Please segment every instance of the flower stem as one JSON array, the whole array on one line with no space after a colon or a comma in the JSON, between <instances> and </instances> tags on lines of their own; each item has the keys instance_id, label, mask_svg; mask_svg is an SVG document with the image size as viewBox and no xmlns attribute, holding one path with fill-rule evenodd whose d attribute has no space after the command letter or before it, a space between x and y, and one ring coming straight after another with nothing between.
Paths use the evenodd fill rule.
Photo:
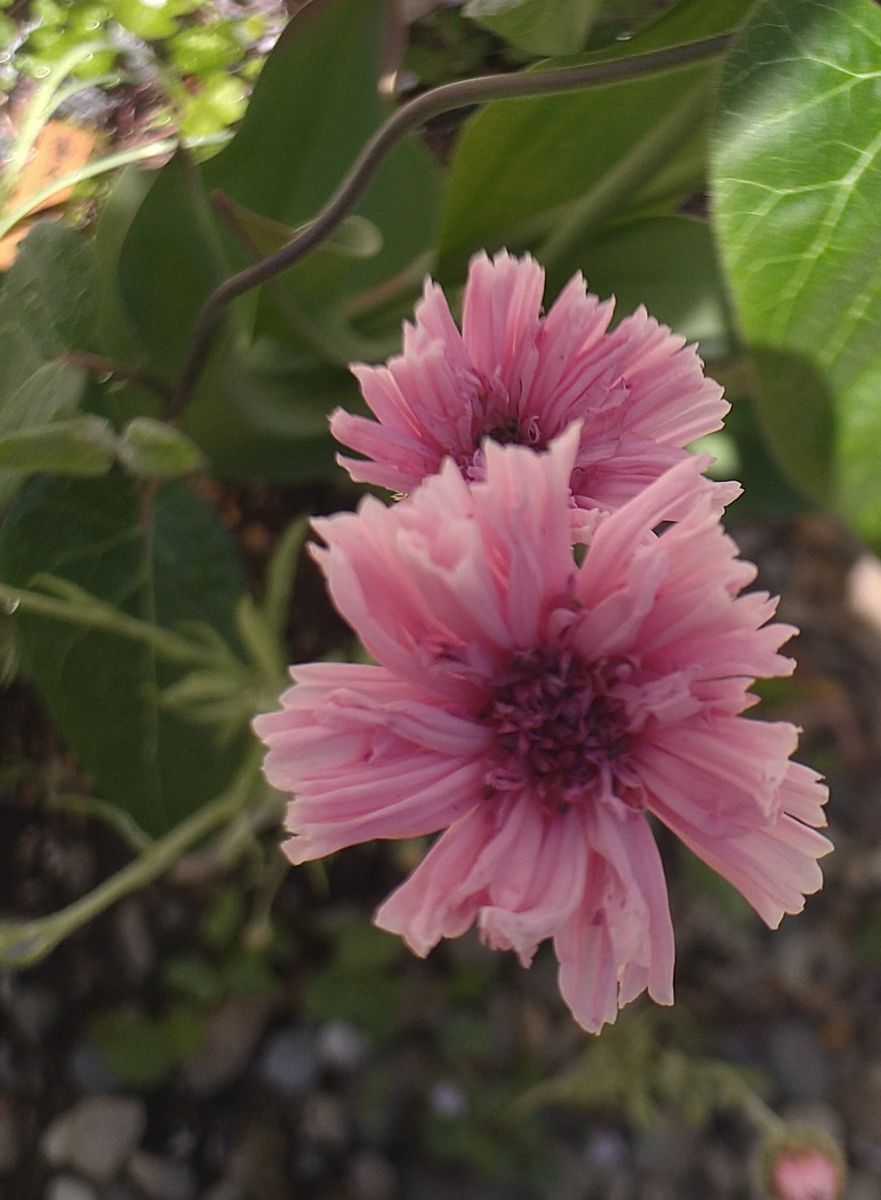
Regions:
<instances>
[{"instance_id":1,"label":"flower stem","mask_svg":"<svg viewBox=\"0 0 881 1200\"><path fill-rule=\"evenodd\" d=\"M0 922L0 963L7 967L24 968L41 960L65 938L123 897L144 887L167 870L187 851L213 830L240 812L251 799L259 776L260 752L255 748L249 754L242 768L227 791L181 823L173 830L147 847L136 859L81 898L63 909L48 916L22 922Z\"/></svg>"}]
</instances>

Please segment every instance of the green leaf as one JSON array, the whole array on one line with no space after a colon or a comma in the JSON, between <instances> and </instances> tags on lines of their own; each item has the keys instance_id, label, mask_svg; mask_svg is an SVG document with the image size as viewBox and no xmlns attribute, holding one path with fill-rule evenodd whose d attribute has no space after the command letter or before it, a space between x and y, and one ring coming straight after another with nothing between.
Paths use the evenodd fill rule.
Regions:
<instances>
[{"instance_id":1,"label":"green leaf","mask_svg":"<svg viewBox=\"0 0 881 1200\"><path fill-rule=\"evenodd\" d=\"M116 439L108 422L94 415L86 415L0 436L0 468L14 468L22 473L45 472L76 476L95 476L107 474L116 459Z\"/></svg>"},{"instance_id":2,"label":"green leaf","mask_svg":"<svg viewBox=\"0 0 881 1200\"><path fill-rule=\"evenodd\" d=\"M762 419L772 447L793 480L816 497L835 502L869 539L881 540L881 480L876 452L881 436L881 276L877 270L881 252L881 90L881 11L869 0L843 0L831 6L812 0L767 0L756 7L734 50L723 78L713 142L714 207L722 253L742 331L749 342L760 378Z\"/></svg>"},{"instance_id":3,"label":"green leaf","mask_svg":"<svg viewBox=\"0 0 881 1200\"><path fill-rule=\"evenodd\" d=\"M624 224L573 248L572 261L566 263L566 270L549 271L548 292L554 296L575 264L585 273L591 291L602 297L616 295L616 317L624 317L642 303L650 314L690 341L700 342L703 356L719 357L731 350L724 287L711 227L706 221L680 216L646 218Z\"/></svg>"},{"instance_id":4,"label":"green leaf","mask_svg":"<svg viewBox=\"0 0 881 1200\"><path fill-rule=\"evenodd\" d=\"M453 159L443 215L440 250L440 274L445 278L458 278L469 255L481 247L534 245L537 237L559 229L561 220L570 223L577 234L611 216L616 220L643 207L649 197L658 197L655 175L664 167L666 196L677 202L701 185L701 173L695 174L694 138L699 135L716 64L703 62L663 73L562 95L490 103L466 124ZM743 15L743 0L684 0L631 40L569 62L596 62L626 57L718 34L735 27Z\"/></svg>"},{"instance_id":5,"label":"green leaf","mask_svg":"<svg viewBox=\"0 0 881 1200\"><path fill-rule=\"evenodd\" d=\"M0 377L0 415L7 401L42 367L68 350L90 348L95 314L96 281L90 246L82 236L55 222L38 222L25 239L0 291L0 339L3 367Z\"/></svg>"},{"instance_id":6,"label":"green leaf","mask_svg":"<svg viewBox=\"0 0 881 1200\"><path fill-rule=\"evenodd\" d=\"M188 340L203 300L233 269L231 256L223 241L199 171L186 153L178 153L157 175L129 225L119 253L119 290L124 304L136 326L156 372L172 383L182 365Z\"/></svg>"},{"instance_id":7,"label":"green leaf","mask_svg":"<svg viewBox=\"0 0 881 1200\"><path fill-rule=\"evenodd\" d=\"M90 1037L101 1051L119 1082L130 1087L147 1089L157 1085L170 1074L176 1064L175 1050L160 1024L142 1012L118 1008L94 1017L89 1024Z\"/></svg>"},{"instance_id":8,"label":"green leaf","mask_svg":"<svg viewBox=\"0 0 881 1200\"><path fill-rule=\"evenodd\" d=\"M67 351L89 347L96 313L96 278L91 248L82 236L55 222L38 222L27 236L0 290L0 436L18 434L75 414L86 386L86 374L80 368L59 360ZM31 469L17 462L15 468L0 467L0 505L8 502Z\"/></svg>"},{"instance_id":9,"label":"green leaf","mask_svg":"<svg viewBox=\"0 0 881 1200\"><path fill-rule=\"evenodd\" d=\"M51 362L38 367L16 391L0 402L0 434L7 435L23 432L76 412L85 386L85 371L65 363ZM14 469L0 469L0 504L6 504L26 477L27 471L18 468L18 463Z\"/></svg>"},{"instance_id":10,"label":"green leaf","mask_svg":"<svg viewBox=\"0 0 881 1200\"><path fill-rule=\"evenodd\" d=\"M584 48L590 28L604 0L470 0L464 10L466 15L528 53L538 55L566 55L577 53Z\"/></svg>"},{"instance_id":11,"label":"green leaf","mask_svg":"<svg viewBox=\"0 0 881 1200\"><path fill-rule=\"evenodd\" d=\"M189 999L205 1004L211 1004L220 999L224 992L224 983L215 967L205 958L199 955L187 953L172 956L163 964L162 975L164 984L170 989Z\"/></svg>"},{"instance_id":12,"label":"green leaf","mask_svg":"<svg viewBox=\"0 0 881 1200\"><path fill-rule=\"evenodd\" d=\"M120 461L129 473L138 477L171 479L185 475L195 470L201 465L202 457L198 447L188 436L172 426L146 417L138 417L130 422L119 439L118 452Z\"/></svg>"},{"instance_id":13,"label":"green leaf","mask_svg":"<svg viewBox=\"0 0 881 1200\"><path fill-rule=\"evenodd\" d=\"M39 479L26 486L12 508L0 537L0 573L6 582L26 588L37 574L51 572L132 614L171 628L185 621L204 621L230 642L234 639L233 612L244 590L239 563L228 538L212 511L180 482L162 487L155 496L152 531L146 532L134 484L120 474L96 480ZM181 677L179 669L157 662L150 650L136 642L19 612L15 620L23 664L66 741L95 779L101 797L129 812L143 829L154 835L164 832L224 789L242 753L243 739L221 748L208 728L187 723L161 709L160 690Z\"/></svg>"}]
</instances>

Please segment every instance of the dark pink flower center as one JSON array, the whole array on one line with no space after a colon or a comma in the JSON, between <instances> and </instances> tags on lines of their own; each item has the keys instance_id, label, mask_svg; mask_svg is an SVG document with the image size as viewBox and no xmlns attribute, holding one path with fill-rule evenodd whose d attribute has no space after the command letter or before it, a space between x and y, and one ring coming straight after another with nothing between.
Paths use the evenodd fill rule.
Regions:
<instances>
[{"instance_id":1,"label":"dark pink flower center","mask_svg":"<svg viewBox=\"0 0 881 1200\"><path fill-rule=\"evenodd\" d=\"M626 700L615 691L633 675L633 665L626 661L606 659L586 667L569 652L541 648L515 656L495 682L490 703L481 716L496 734L496 756L485 778L487 795L513 790L527 790L535 794L547 811L564 811L587 796L602 779L611 787L616 763L627 750L630 738L630 724Z\"/></svg>"},{"instance_id":2,"label":"dark pink flower center","mask_svg":"<svg viewBox=\"0 0 881 1200\"><path fill-rule=\"evenodd\" d=\"M533 416L520 417L515 414L498 414L492 415L487 411L483 416L483 426L476 435L473 449L458 456L457 463L468 481L482 481L485 477L485 468L482 442L487 438L501 445L522 445L541 451L548 447L537 418Z\"/></svg>"}]
</instances>

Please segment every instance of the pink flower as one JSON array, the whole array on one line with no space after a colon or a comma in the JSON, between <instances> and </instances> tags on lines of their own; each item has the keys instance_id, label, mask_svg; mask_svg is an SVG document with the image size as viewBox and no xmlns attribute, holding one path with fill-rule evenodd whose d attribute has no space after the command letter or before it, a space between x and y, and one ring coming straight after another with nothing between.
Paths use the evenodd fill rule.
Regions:
<instances>
[{"instance_id":1,"label":"pink flower","mask_svg":"<svg viewBox=\"0 0 881 1200\"><path fill-rule=\"evenodd\" d=\"M469 481L485 477L483 439L544 449L576 419L582 422L581 438L569 483L576 527L588 532L598 511L615 510L688 454L682 447L719 427L728 408L718 384L704 377L696 349L639 309L608 333L615 302L588 294L581 274L573 276L545 317L541 315L544 271L530 255L517 259L502 251L491 260L483 253L473 257L464 294L462 332L456 327L440 286L428 281L412 325L404 324L404 354L379 367L356 365L352 368L376 421L337 409L330 420L336 439L366 458L338 458L354 479L408 494L423 478L438 473L445 458L451 456Z\"/></svg>"},{"instance_id":2,"label":"pink flower","mask_svg":"<svg viewBox=\"0 0 881 1200\"><path fill-rule=\"evenodd\" d=\"M837 1163L819 1149L804 1148L781 1156L772 1168L772 1193L776 1200L837 1200L841 1189L841 1172Z\"/></svg>"},{"instance_id":3,"label":"pink flower","mask_svg":"<svg viewBox=\"0 0 881 1200\"><path fill-rule=\"evenodd\" d=\"M671 1003L674 949L665 882L648 815L660 820L742 893L771 927L822 885L817 859L832 847L813 827L823 824L824 790L813 771L788 761L798 736L790 724L756 722L741 715L755 700L747 690L754 677L789 674L793 663L776 651L794 630L768 621L776 605L763 593L738 594L755 576L721 528L716 494L696 487L703 461L689 457L601 522L579 567L573 558L567 519L570 475L583 438L576 424L544 453L486 442L484 481L470 484L452 460L402 503L389 508L368 496L357 511L314 522L327 547L315 550L337 607L379 665L321 663L293 668L282 711L259 717L254 726L269 747L264 768L271 783L289 793L287 854L297 864L373 838L405 838L443 831L419 866L379 909L375 920L423 956L442 938L460 936L475 920L487 945L514 950L526 966L542 939L553 938L563 996L584 1028L596 1031L645 988L659 1003ZM679 522L652 533L671 505L681 510Z\"/></svg>"}]
</instances>

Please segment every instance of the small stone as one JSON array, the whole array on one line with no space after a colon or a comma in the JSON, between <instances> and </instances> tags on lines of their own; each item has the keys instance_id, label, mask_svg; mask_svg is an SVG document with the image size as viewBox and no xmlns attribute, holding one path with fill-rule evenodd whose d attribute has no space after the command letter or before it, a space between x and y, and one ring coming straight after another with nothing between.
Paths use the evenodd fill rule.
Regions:
<instances>
[{"instance_id":1,"label":"small stone","mask_svg":"<svg viewBox=\"0 0 881 1200\"><path fill-rule=\"evenodd\" d=\"M98 1200L96 1191L88 1184L74 1177L65 1175L59 1175L50 1180L44 1194L45 1200Z\"/></svg>"},{"instance_id":2,"label":"small stone","mask_svg":"<svg viewBox=\"0 0 881 1200\"><path fill-rule=\"evenodd\" d=\"M470 1102L467 1094L455 1081L440 1081L431 1088L428 1097L428 1103L432 1111L440 1116L448 1118L456 1118L464 1115L470 1107Z\"/></svg>"},{"instance_id":3,"label":"small stone","mask_svg":"<svg viewBox=\"0 0 881 1200\"><path fill-rule=\"evenodd\" d=\"M220 1004L208 1025L203 1044L197 1055L186 1063L182 1074L191 1089L201 1096L213 1095L235 1080L248 1066L255 1046L260 1037L272 1010L272 1004L264 998L233 996Z\"/></svg>"},{"instance_id":4,"label":"small stone","mask_svg":"<svg viewBox=\"0 0 881 1200\"><path fill-rule=\"evenodd\" d=\"M378 1154L368 1151L362 1151L355 1156L350 1164L348 1176L349 1192L353 1200L393 1200L397 1193L397 1175L392 1166Z\"/></svg>"},{"instance_id":5,"label":"small stone","mask_svg":"<svg viewBox=\"0 0 881 1200\"><path fill-rule=\"evenodd\" d=\"M304 1139L324 1146L337 1148L343 1145L347 1137L347 1127L341 1104L335 1097L327 1093L317 1093L307 1098L303 1106L301 1128Z\"/></svg>"},{"instance_id":6,"label":"small stone","mask_svg":"<svg viewBox=\"0 0 881 1200\"><path fill-rule=\"evenodd\" d=\"M90 1041L80 1041L72 1052L69 1059L69 1070L72 1077L82 1092L103 1094L115 1091L118 1086L118 1081L108 1065L102 1052Z\"/></svg>"},{"instance_id":7,"label":"small stone","mask_svg":"<svg viewBox=\"0 0 881 1200\"><path fill-rule=\"evenodd\" d=\"M9 1005L13 1019L21 1033L33 1043L41 1043L58 1016L59 1010L59 1003L55 995L48 989L38 984L20 985L13 984Z\"/></svg>"},{"instance_id":8,"label":"small stone","mask_svg":"<svg viewBox=\"0 0 881 1200\"><path fill-rule=\"evenodd\" d=\"M319 1062L316 1054L313 1035L307 1028L293 1026L278 1030L269 1037L259 1059L258 1070L262 1079L279 1093L290 1097L307 1095L313 1088L319 1075Z\"/></svg>"},{"instance_id":9,"label":"small stone","mask_svg":"<svg viewBox=\"0 0 881 1200\"><path fill-rule=\"evenodd\" d=\"M121 1096L92 1096L84 1099L56 1118L45 1132L41 1145L42 1154L52 1165L72 1167L91 1179L106 1183L116 1175L142 1138L146 1127L145 1106L139 1098Z\"/></svg>"},{"instance_id":10,"label":"small stone","mask_svg":"<svg viewBox=\"0 0 881 1200\"><path fill-rule=\"evenodd\" d=\"M367 1044L364 1038L353 1025L345 1021L333 1021L322 1027L318 1035L318 1055L323 1065L341 1072L349 1072L355 1070L363 1061L367 1053Z\"/></svg>"},{"instance_id":11,"label":"small stone","mask_svg":"<svg viewBox=\"0 0 881 1200\"><path fill-rule=\"evenodd\" d=\"M12 1173L20 1158L22 1149L19 1129L14 1116L0 1098L0 1175L7 1175Z\"/></svg>"},{"instance_id":12,"label":"small stone","mask_svg":"<svg viewBox=\"0 0 881 1200\"><path fill-rule=\"evenodd\" d=\"M195 1174L189 1166L142 1151L138 1151L131 1158L128 1165L128 1176L151 1200L189 1200L196 1194L197 1184Z\"/></svg>"},{"instance_id":13,"label":"small stone","mask_svg":"<svg viewBox=\"0 0 881 1200\"><path fill-rule=\"evenodd\" d=\"M153 969L155 958L153 939L142 904L135 900L131 900L118 906L115 915L116 935L127 977L131 983L136 984L143 982Z\"/></svg>"},{"instance_id":14,"label":"small stone","mask_svg":"<svg viewBox=\"0 0 881 1200\"><path fill-rule=\"evenodd\" d=\"M831 1065L828 1051L822 1042L819 1034L807 1023L796 1018L783 1018L772 1030L769 1037L769 1060L788 1100L804 1102L816 1102L826 1099L831 1083Z\"/></svg>"}]
</instances>

